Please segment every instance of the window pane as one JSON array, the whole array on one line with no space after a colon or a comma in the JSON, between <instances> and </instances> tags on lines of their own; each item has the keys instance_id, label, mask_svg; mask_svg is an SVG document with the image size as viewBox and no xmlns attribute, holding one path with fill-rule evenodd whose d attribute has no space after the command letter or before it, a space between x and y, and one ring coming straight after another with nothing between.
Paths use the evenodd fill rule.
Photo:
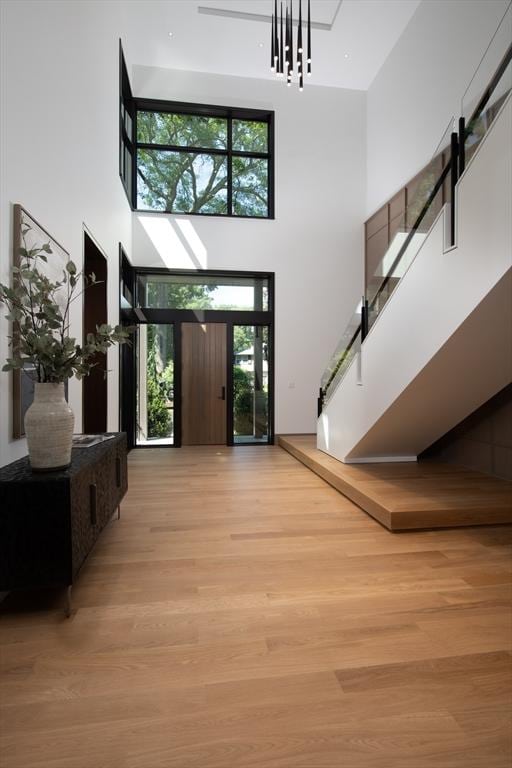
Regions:
<instances>
[{"instance_id":1,"label":"window pane","mask_svg":"<svg viewBox=\"0 0 512 768\"><path fill-rule=\"evenodd\" d=\"M129 139L133 142L133 136L132 134L133 130L133 126L132 119L128 111L126 110L125 109L124 118L124 124L125 130Z\"/></svg>"},{"instance_id":2,"label":"window pane","mask_svg":"<svg viewBox=\"0 0 512 768\"><path fill-rule=\"evenodd\" d=\"M138 325L136 353L137 365L137 410L136 443L140 445L172 444L174 439L174 327L168 324Z\"/></svg>"},{"instance_id":3,"label":"window pane","mask_svg":"<svg viewBox=\"0 0 512 768\"><path fill-rule=\"evenodd\" d=\"M248 216L268 216L268 160L248 157L233 157L233 189L232 193L233 209L233 214Z\"/></svg>"},{"instance_id":4,"label":"window pane","mask_svg":"<svg viewBox=\"0 0 512 768\"><path fill-rule=\"evenodd\" d=\"M226 156L156 150L140 149L138 153L137 176L137 209L144 209L184 213L206 213L227 214L227 160Z\"/></svg>"},{"instance_id":5,"label":"window pane","mask_svg":"<svg viewBox=\"0 0 512 768\"><path fill-rule=\"evenodd\" d=\"M264 122L233 120L233 129L232 148L237 151L256 152L268 152L268 124Z\"/></svg>"},{"instance_id":6,"label":"window pane","mask_svg":"<svg viewBox=\"0 0 512 768\"><path fill-rule=\"evenodd\" d=\"M267 442L269 437L268 422L268 363L269 357L268 334L268 327L256 326L240 326L234 326L233 333L233 411L234 443L240 443Z\"/></svg>"},{"instance_id":7,"label":"window pane","mask_svg":"<svg viewBox=\"0 0 512 768\"><path fill-rule=\"evenodd\" d=\"M221 310L268 311L268 279L254 277L197 276L171 275L142 275L138 277L137 290L138 306L161 309L204 309Z\"/></svg>"},{"instance_id":8,"label":"window pane","mask_svg":"<svg viewBox=\"0 0 512 768\"><path fill-rule=\"evenodd\" d=\"M125 184L125 188L129 191L131 197L132 170L132 158L129 150L125 145L124 150L124 168L123 179Z\"/></svg>"},{"instance_id":9,"label":"window pane","mask_svg":"<svg viewBox=\"0 0 512 768\"><path fill-rule=\"evenodd\" d=\"M227 149L227 120L223 118L208 117L167 113L138 111L137 116L137 139L139 143L152 143L188 147Z\"/></svg>"}]
</instances>

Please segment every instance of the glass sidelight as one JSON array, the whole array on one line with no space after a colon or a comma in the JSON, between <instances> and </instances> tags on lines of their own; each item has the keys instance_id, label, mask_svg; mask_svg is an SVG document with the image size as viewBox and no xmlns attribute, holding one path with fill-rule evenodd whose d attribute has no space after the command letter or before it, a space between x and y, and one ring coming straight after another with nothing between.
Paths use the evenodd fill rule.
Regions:
<instances>
[{"instance_id":1,"label":"glass sidelight","mask_svg":"<svg viewBox=\"0 0 512 768\"><path fill-rule=\"evenodd\" d=\"M235 444L269 442L269 327L264 326L233 325L233 440Z\"/></svg>"},{"instance_id":2,"label":"glass sidelight","mask_svg":"<svg viewBox=\"0 0 512 768\"><path fill-rule=\"evenodd\" d=\"M142 446L159 445L173 445L174 438L174 326L170 324L142 324L138 326L136 348L136 367L137 387L136 410L136 445Z\"/></svg>"}]
</instances>

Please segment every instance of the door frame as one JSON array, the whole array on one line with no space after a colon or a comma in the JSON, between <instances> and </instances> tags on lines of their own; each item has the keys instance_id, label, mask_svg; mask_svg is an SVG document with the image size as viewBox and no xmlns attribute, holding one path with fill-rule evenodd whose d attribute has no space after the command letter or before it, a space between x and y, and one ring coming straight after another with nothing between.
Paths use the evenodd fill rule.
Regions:
<instances>
[{"instance_id":1,"label":"door frame","mask_svg":"<svg viewBox=\"0 0 512 768\"><path fill-rule=\"evenodd\" d=\"M136 421L135 348L137 341L135 332L132 341L131 354L123 358L122 378L129 395L123 398L121 405L122 410L121 423L133 432L128 437L128 444L138 448L178 448L182 446L181 422L182 418L182 350L181 327L182 322L203 324L208 323L224 323L226 327L226 385L227 389L226 406L227 446L274 445L274 400L275 394L274 351L275 337L274 330L275 308L275 272L216 270L180 270L176 269L132 267L126 258L123 265L123 283L131 287L133 298L133 307L120 306L120 318L123 325L160 324L172 324L174 328L174 439L172 445L141 446L136 445ZM167 275L213 278L232 277L264 279L268 281L268 311L248 310L225 310L157 309L138 306L138 276ZM269 335L268 380L268 442L235 443L233 432L233 329L234 325L267 326ZM131 418L125 413L129 397L131 401Z\"/></svg>"},{"instance_id":2,"label":"door frame","mask_svg":"<svg viewBox=\"0 0 512 768\"><path fill-rule=\"evenodd\" d=\"M92 233L88 226L82 221L82 262L84 273L86 268L85 262L86 256L86 238L88 238L96 250L98 254L105 262L104 266L105 278L103 282L105 283L105 322L108 323L109 309L108 291L109 281L109 265L106 253ZM105 403L105 421L106 430L108 431L109 410L108 403L108 381L105 377L104 391ZM82 426L82 430L84 433L86 404L86 398L85 387L82 385L81 401L82 399L82 412L81 416ZM86 313L87 291L84 292L82 299L82 337L84 333ZM105 369L108 370L107 355L105 353Z\"/></svg>"},{"instance_id":3,"label":"door frame","mask_svg":"<svg viewBox=\"0 0 512 768\"><path fill-rule=\"evenodd\" d=\"M130 339L130 343L118 345L118 364L119 368L118 385L118 412L119 430L125 432L127 436L127 447L128 451L135 447L136 415L136 369L135 350L136 338L134 333ZM121 241L118 246L119 260L119 323L123 322L123 311L133 311L134 275L134 270Z\"/></svg>"}]
</instances>

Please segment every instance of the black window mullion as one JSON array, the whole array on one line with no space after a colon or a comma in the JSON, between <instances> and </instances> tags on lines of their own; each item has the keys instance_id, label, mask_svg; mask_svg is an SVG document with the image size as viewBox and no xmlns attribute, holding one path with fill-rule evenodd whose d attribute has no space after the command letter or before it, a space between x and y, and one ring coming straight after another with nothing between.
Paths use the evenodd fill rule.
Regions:
<instances>
[{"instance_id":1,"label":"black window mullion","mask_svg":"<svg viewBox=\"0 0 512 768\"><path fill-rule=\"evenodd\" d=\"M181 447L182 441L182 431L181 427L182 423L182 330L181 332L182 325L180 320L176 320L172 322L174 329L174 386L173 399L174 411L173 415L174 419L173 430L174 428L174 441L173 443L175 447Z\"/></svg>"},{"instance_id":2,"label":"black window mullion","mask_svg":"<svg viewBox=\"0 0 512 768\"><path fill-rule=\"evenodd\" d=\"M267 110L255 110L250 108L234 107L221 107L217 105L209 105L185 102L179 102L154 99L145 99L137 96L134 100L138 110L148 112L156 112L220 118L226 118L230 117L237 119L258 122L263 122L268 121L269 113Z\"/></svg>"},{"instance_id":3,"label":"black window mullion","mask_svg":"<svg viewBox=\"0 0 512 768\"><path fill-rule=\"evenodd\" d=\"M129 149L132 150L133 148L133 143L131 139L129 137L125 129L123 127L122 132L122 137L125 144L128 145Z\"/></svg>"},{"instance_id":4,"label":"black window mullion","mask_svg":"<svg viewBox=\"0 0 512 768\"><path fill-rule=\"evenodd\" d=\"M232 166L232 159L233 155L232 146L232 128L233 120L230 115L228 118L228 151L227 158L228 156L227 179L227 211L229 216L233 216L233 205L232 182L233 175Z\"/></svg>"},{"instance_id":5,"label":"black window mullion","mask_svg":"<svg viewBox=\"0 0 512 768\"><path fill-rule=\"evenodd\" d=\"M231 446L234 445L234 420L233 416L234 402L233 369L234 325L231 319L226 324L226 331L227 335L226 342L226 359L227 369L226 373L227 395L227 445Z\"/></svg>"},{"instance_id":6,"label":"black window mullion","mask_svg":"<svg viewBox=\"0 0 512 768\"><path fill-rule=\"evenodd\" d=\"M267 174L267 216L273 219L275 215L275 200L274 196L275 192L274 175L275 171L274 148L274 112L269 115L268 125L267 146L269 154Z\"/></svg>"},{"instance_id":7,"label":"black window mullion","mask_svg":"<svg viewBox=\"0 0 512 768\"><path fill-rule=\"evenodd\" d=\"M182 152L186 152L199 154L220 155L227 155L227 150L216 148L210 148L196 147L192 145L183 146L141 142L137 142L137 148L142 149L163 151Z\"/></svg>"},{"instance_id":8,"label":"black window mullion","mask_svg":"<svg viewBox=\"0 0 512 768\"><path fill-rule=\"evenodd\" d=\"M137 142L137 148L158 151L187 152L192 152L198 154L223 155L229 155L249 158L266 159L270 159L270 154L267 152L245 151L229 149L230 142L228 137L228 149L195 147L191 145L184 146L161 144L141 142ZM127 136L127 142L131 143Z\"/></svg>"},{"instance_id":9,"label":"black window mullion","mask_svg":"<svg viewBox=\"0 0 512 768\"><path fill-rule=\"evenodd\" d=\"M132 189L132 180L136 169L133 142L126 129L126 114L133 118L136 108L132 93L128 74L124 57L121 40L119 40L119 173L122 184L131 208L134 208ZM128 177L126 158L126 153L128 153L131 159L131 176Z\"/></svg>"},{"instance_id":10,"label":"black window mullion","mask_svg":"<svg viewBox=\"0 0 512 768\"><path fill-rule=\"evenodd\" d=\"M138 207L137 188L138 164L137 148L136 143L134 143L132 153L132 172L131 185L132 203L132 207L135 211ZM137 119L138 113L136 108L134 111L132 127L135 140L137 136Z\"/></svg>"},{"instance_id":11,"label":"black window mullion","mask_svg":"<svg viewBox=\"0 0 512 768\"><path fill-rule=\"evenodd\" d=\"M266 159L266 160L270 159L269 153L258 152L254 151L245 151L233 150L232 152L233 156L243 157L251 159L253 158L260 159Z\"/></svg>"}]
</instances>

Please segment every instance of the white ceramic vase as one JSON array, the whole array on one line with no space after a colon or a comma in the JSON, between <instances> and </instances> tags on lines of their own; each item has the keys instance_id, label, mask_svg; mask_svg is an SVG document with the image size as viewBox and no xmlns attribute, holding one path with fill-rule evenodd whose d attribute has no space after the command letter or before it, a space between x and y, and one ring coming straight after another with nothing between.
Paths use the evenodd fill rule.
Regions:
<instances>
[{"instance_id":1,"label":"white ceramic vase","mask_svg":"<svg viewBox=\"0 0 512 768\"><path fill-rule=\"evenodd\" d=\"M34 471L53 471L68 467L70 463L74 422L74 415L65 398L64 383L36 383L33 403L26 411L24 423L28 446L30 464Z\"/></svg>"}]
</instances>

